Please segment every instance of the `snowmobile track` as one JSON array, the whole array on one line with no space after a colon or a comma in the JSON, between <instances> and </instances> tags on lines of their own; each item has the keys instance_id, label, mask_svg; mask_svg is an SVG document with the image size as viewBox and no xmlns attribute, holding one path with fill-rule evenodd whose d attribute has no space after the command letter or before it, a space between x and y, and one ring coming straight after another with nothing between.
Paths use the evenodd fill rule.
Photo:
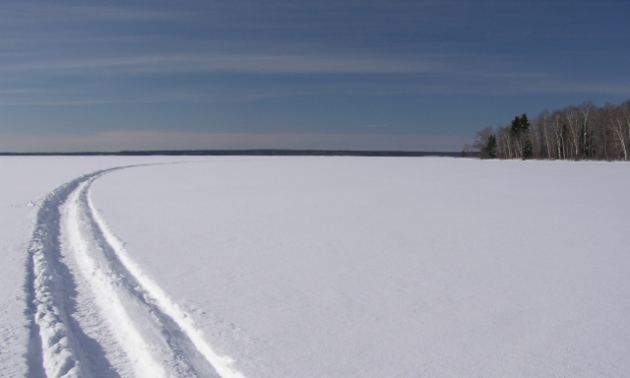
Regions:
<instances>
[{"instance_id":1,"label":"snowmobile track","mask_svg":"<svg viewBox=\"0 0 630 378\"><path fill-rule=\"evenodd\" d=\"M111 378L132 375L138 377L200 377L245 378L242 374L231 368L232 359L217 355L207 343L193 321L131 258L120 241L109 228L92 203L89 196L92 183L106 173L135 166L128 166L97 171L80 177L57 188L44 200L38 213L34 232L28 249L27 280L25 287L28 302L27 315L30 320L30 341L27 356L28 378L77 377ZM109 330L103 333L106 341L88 335L78 319L92 316L85 314L85 303L90 303L89 313L96 313ZM117 361L110 361L111 345L117 345L119 355L126 355L126 364L131 370L122 368ZM77 305L79 292L92 292L90 301L82 300L82 306Z\"/></svg>"}]
</instances>

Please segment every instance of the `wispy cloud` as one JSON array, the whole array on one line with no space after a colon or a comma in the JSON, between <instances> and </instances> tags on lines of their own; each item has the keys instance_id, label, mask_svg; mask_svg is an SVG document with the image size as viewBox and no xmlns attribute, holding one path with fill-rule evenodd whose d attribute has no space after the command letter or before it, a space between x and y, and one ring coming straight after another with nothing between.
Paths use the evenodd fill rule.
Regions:
<instances>
[{"instance_id":1,"label":"wispy cloud","mask_svg":"<svg viewBox=\"0 0 630 378\"><path fill-rule=\"evenodd\" d=\"M98 4L82 2L74 2L70 1L62 2L34 1L18 1L6 0L2 5L4 17L0 17L8 22L17 21L24 24L61 23L75 23L102 21L120 21L124 22L131 21L135 22L160 21L172 21L195 15L192 10L188 11L180 8L169 6L168 2L155 1L149 6L140 2L133 4Z\"/></svg>"},{"instance_id":2,"label":"wispy cloud","mask_svg":"<svg viewBox=\"0 0 630 378\"><path fill-rule=\"evenodd\" d=\"M613 82L609 81L591 82L575 82L564 80L560 78L554 78L551 80L543 80L535 82L531 82L521 83L515 90L525 94L552 94L556 93L561 94L597 94L623 96L630 96L630 80L624 79Z\"/></svg>"},{"instance_id":3,"label":"wispy cloud","mask_svg":"<svg viewBox=\"0 0 630 378\"><path fill-rule=\"evenodd\" d=\"M6 95L25 94L42 93L43 91L42 90L27 88L19 88L17 89L0 89L0 95Z\"/></svg>"},{"instance_id":4,"label":"wispy cloud","mask_svg":"<svg viewBox=\"0 0 630 378\"><path fill-rule=\"evenodd\" d=\"M439 129L429 125L451 125L449 130L482 127L504 108L521 109L528 100L532 108L543 106L544 98L582 98L616 101L628 94L627 50L630 27L627 2L547 1L392 0L308 1L279 0L145 1L117 0L109 2L26 0L0 1L0 104L3 114L2 130L25 128L32 130L88 130L92 132L121 129L200 130L247 132L329 131L366 132L362 125L389 125L388 133ZM67 139L79 143L75 135Z\"/></svg>"},{"instance_id":5,"label":"wispy cloud","mask_svg":"<svg viewBox=\"0 0 630 378\"><path fill-rule=\"evenodd\" d=\"M275 74L335 74L339 73L356 74L436 73L442 70L438 61L429 57L410 57L388 58L369 56L301 55L285 54L186 54L175 53L112 58L49 60L45 59L8 63L0 63L0 70L6 71L87 70L118 68L127 69L128 73L199 72L225 72Z\"/></svg>"}]
</instances>

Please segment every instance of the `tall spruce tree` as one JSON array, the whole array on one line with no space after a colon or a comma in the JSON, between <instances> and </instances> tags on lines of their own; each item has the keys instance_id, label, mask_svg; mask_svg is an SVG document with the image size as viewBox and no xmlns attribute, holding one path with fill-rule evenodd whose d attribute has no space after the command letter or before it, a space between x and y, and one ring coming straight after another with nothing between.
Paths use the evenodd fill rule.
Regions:
<instances>
[{"instance_id":1,"label":"tall spruce tree","mask_svg":"<svg viewBox=\"0 0 630 378\"><path fill-rule=\"evenodd\" d=\"M516 116L514 119L513 121L512 119L510 130L513 135L519 135L521 131L521 121L520 117Z\"/></svg>"},{"instance_id":2,"label":"tall spruce tree","mask_svg":"<svg viewBox=\"0 0 630 378\"><path fill-rule=\"evenodd\" d=\"M525 133L528 133L530 129L530 123L528 119L526 114L522 114L519 118L519 116L515 116L514 120L511 122L511 126L510 131L515 135L519 136Z\"/></svg>"},{"instance_id":3,"label":"tall spruce tree","mask_svg":"<svg viewBox=\"0 0 630 378\"><path fill-rule=\"evenodd\" d=\"M524 140L523 145L523 152L522 159L529 159L533 158L533 146L529 136L530 128L530 123L525 113L520 116L520 123L521 133L520 137Z\"/></svg>"},{"instance_id":4,"label":"tall spruce tree","mask_svg":"<svg viewBox=\"0 0 630 378\"><path fill-rule=\"evenodd\" d=\"M482 154L484 158L492 159L497 158L497 146L498 148L497 140L495 134L491 134L488 138L486 145L482 151Z\"/></svg>"},{"instance_id":5,"label":"tall spruce tree","mask_svg":"<svg viewBox=\"0 0 630 378\"><path fill-rule=\"evenodd\" d=\"M529 133L530 129L530 125L531 126L526 114L525 113L521 115L520 120L521 132L524 133Z\"/></svg>"},{"instance_id":6,"label":"tall spruce tree","mask_svg":"<svg viewBox=\"0 0 630 378\"><path fill-rule=\"evenodd\" d=\"M523 159L529 159L533 158L534 154L533 147L531 140L527 139L524 144L523 147Z\"/></svg>"}]
</instances>

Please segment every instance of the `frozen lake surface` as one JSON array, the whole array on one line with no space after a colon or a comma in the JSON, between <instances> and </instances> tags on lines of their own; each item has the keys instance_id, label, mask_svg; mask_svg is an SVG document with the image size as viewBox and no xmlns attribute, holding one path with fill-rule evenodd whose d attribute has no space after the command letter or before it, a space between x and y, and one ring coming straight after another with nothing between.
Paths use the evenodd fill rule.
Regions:
<instances>
[{"instance_id":1,"label":"frozen lake surface","mask_svg":"<svg viewBox=\"0 0 630 378\"><path fill-rule=\"evenodd\" d=\"M630 164L593 162L484 161L443 158L302 157L222 157L200 158L146 157L9 157L0 159L1 190L0 245L1 256L0 376L135 377L565 377L622 376L630 374L630 232Z\"/></svg>"}]
</instances>

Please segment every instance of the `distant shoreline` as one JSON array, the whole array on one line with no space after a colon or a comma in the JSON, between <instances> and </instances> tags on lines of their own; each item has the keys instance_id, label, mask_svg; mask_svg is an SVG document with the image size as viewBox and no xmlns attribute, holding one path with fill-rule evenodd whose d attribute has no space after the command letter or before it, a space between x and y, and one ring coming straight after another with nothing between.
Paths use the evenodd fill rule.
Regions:
<instances>
[{"instance_id":1,"label":"distant shoreline","mask_svg":"<svg viewBox=\"0 0 630 378\"><path fill-rule=\"evenodd\" d=\"M441 157L460 157L462 152L420 151L365 151L343 150L295 150L273 149L255 149L251 150L158 150L136 151L100 152L0 152L0 156L356 156L379 157L426 157L430 156ZM476 156L472 153L467 156Z\"/></svg>"}]
</instances>

